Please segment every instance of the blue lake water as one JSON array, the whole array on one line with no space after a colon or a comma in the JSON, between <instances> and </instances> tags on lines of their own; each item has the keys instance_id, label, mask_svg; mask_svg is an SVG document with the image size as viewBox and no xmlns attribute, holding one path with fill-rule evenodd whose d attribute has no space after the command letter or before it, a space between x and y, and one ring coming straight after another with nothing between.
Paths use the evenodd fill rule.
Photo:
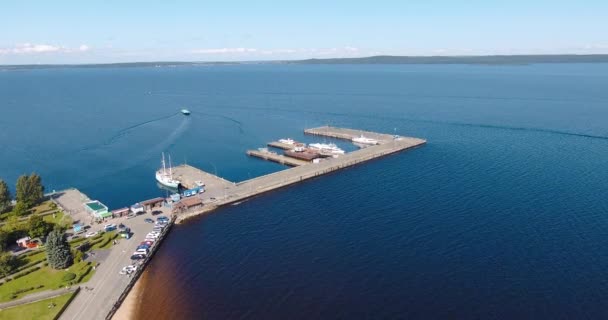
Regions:
<instances>
[{"instance_id":1,"label":"blue lake water","mask_svg":"<svg viewBox=\"0 0 608 320\"><path fill-rule=\"evenodd\" d=\"M414 318L423 319L606 318L608 248L608 64L545 64L522 66L413 65L335 66L259 65L159 68L81 68L0 72L0 177L12 184L21 173L40 172L48 190L75 187L114 208L163 194L152 177L163 151L170 152L174 163L188 163L236 182L284 168L280 165L249 158L243 152L284 136L309 142L320 139L302 136L303 128L328 124L426 138L427 146L326 176L232 206L174 229L144 276L145 286L139 319L208 319ZM177 113L184 106L194 112L190 118Z\"/></svg>"}]
</instances>

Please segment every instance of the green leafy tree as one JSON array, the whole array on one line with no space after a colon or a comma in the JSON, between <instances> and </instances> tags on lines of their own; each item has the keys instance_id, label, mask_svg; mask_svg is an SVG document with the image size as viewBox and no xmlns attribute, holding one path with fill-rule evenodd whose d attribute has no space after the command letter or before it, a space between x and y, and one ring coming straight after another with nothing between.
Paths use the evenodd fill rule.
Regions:
<instances>
[{"instance_id":1,"label":"green leafy tree","mask_svg":"<svg viewBox=\"0 0 608 320\"><path fill-rule=\"evenodd\" d=\"M59 230L52 230L47 237L46 245L47 259L50 266L55 269L64 269L68 267L73 263L73 259L71 250L64 233Z\"/></svg>"},{"instance_id":2,"label":"green leafy tree","mask_svg":"<svg viewBox=\"0 0 608 320\"><path fill-rule=\"evenodd\" d=\"M30 208L41 201L44 195L44 187L42 184L41 177L35 173L30 174L32 175L23 175L18 178L16 185L16 199L18 203L22 203L28 208Z\"/></svg>"},{"instance_id":3,"label":"green leafy tree","mask_svg":"<svg viewBox=\"0 0 608 320\"><path fill-rule=\"evenodd\" d=\"M52 224L46 222L41 216L37 215L33 215L29 217L28 226L28 233L31 238L42 237L46 236L53 228Z\"/></svg>"},{"instance_id":4,"label":"green leafy tree","mask_svg":"<svg viewBox=\"0 0 608 320\"><path fill-rule=\"evenodd\" d=\"M0 253L0 276L3 277L9 276L15 267L16 263L16 261L14 257L11 253L7 252L4 252Z\"/></svg>"},{"instance_id":5,"label":"green leafy tree","mask_svg":"<svg viewBox=\"0 0 608 320\"><path fill-rule=\"evenodd\" d=\"M1 179L0 180L0 213L6 211L10 206L11 202L11 198L10 191L9 191L7 183Z\"/></svg>"},{"instance_id":6,"label":"green leafy tree","mask_svg":"<svg viewBox=\"0 0 608 320\"><path fill-rule=\"evenodd\" d=\"M9 239L9 233L4 230L0 230L0 251L4 251L9 245L8 241Z\"/></svg>"},{"instance_id":7,"label":"green leafy tree","mask_svg":"<svg viewBox=\"0 0 608 320\"><path fill-rule=\"evenodd\" d=\"M17 203L13 209L13 212L16 217L24 216L28 213L28 209L26 204L22 202L17 202Z\"/></svg>"},{"instance_id":8,"label":"green leafy tree","mask_svg":"<svg viewBox=\"0 0 608 320\"><path fill-rule=\"evenodd\" d=\"M10 215L6 221L6 222L2 228L3 228L3 230L10 234L11 233L18 232L22 230L23 228L22 224L14 213Z\"/></svg>"}]
</instances>

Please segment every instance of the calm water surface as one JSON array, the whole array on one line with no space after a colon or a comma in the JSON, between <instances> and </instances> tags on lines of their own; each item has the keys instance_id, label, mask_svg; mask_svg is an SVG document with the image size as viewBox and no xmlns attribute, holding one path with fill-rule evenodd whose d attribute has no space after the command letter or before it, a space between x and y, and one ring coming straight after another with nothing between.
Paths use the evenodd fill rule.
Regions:
<instances>
[{"instance_id":1,"label":"calm water surface","mask_svg":"<svg viewBox=\"0 0 608 320\"><path fill-rule=\"evenodd\" d=\"M283 169L279 165L248 158L243 151L284 136L314 142L315 138L302 136L303 128L328 124L427 138L426 147L382 159L250 200L175 228L143 277L145 286L138 319L213 319L410 318L425 319L606 318L608 254L608 169L608 64L529 65L525 66L312 66L262 65L164 68L35 70L0 72L0 177L13 183L20 173L39 171L49 190L74 186L114 208L162 194L152 177L162 151L170 151L175 162L186 162L235 181ZM187 119L176 112L185 106L194 113Z\"/></svg>"}]
</instances>

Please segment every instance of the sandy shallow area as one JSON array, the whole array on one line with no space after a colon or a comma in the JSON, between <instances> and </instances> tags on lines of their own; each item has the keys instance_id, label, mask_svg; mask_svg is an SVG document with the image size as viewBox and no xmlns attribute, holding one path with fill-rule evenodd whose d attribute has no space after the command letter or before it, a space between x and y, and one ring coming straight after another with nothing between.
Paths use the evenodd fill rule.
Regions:
<instances>
[{"instance_id":1,"label":"sandy shallow area","mask_svg":"<svg viewBox=\"0 0 608 320\"><path fill-rule=\"evenodd\" d=\"M140 278L133 287L115 314L112 319L115 320L127 320L134 319L136 315L138 305L140 301L141 296L141 292L143 284Z\"/></svg>"}]
</instances>

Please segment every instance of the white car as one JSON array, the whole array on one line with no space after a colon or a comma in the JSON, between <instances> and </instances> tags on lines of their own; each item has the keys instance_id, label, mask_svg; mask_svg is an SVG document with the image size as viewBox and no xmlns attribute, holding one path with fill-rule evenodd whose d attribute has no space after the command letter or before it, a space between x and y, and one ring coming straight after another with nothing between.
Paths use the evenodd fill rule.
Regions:
<instances>
[{"instance_id":1,"label":"white car","mask_svg":"<svg viewBox=\"0 0 608 320\"><path fill-rule=\"evenodd\" d=\"M150 233L146 235L146 238L152 238L156 239L161 235L154 233Z\"/></svg>"},{"instance_id":2,"label":"white car","mask_svg":"<svg viewBox=\"0 0 608 320\"><path fill-rule=\"evenodd\" d=\"M132 265L128 265L128 266L123 267L119 273L120 275L124 275L129 274L137 270L137 266Z\"/></svg>"},{"instance_id":3,"label":"white car","mask_svg":"<svg viewBox=\"0 0 608 320\"><path fill-rule=\"evenodd\" d=\"M88 238L93 237L99 234L99 232L97 231L93 232L89 232L85 234L85 238Z\"/></svg>"}]
</instances>

